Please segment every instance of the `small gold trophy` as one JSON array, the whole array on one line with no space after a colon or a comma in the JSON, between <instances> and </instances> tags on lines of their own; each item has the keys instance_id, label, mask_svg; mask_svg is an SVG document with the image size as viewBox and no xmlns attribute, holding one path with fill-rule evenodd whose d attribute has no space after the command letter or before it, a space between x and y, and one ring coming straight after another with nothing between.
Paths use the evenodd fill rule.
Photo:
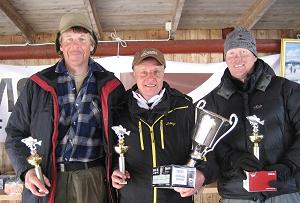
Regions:
<instances>
[{"instance_id":1,"label":"small gold trophy","mask_svg":"<svg viewBox=\"0 0 300 203\"><path fill-rule=\"evenodd\" d=\"M259 144L262 140L263 139L263 135L259 134L259 124L262 125L264 125L264 121L262 121L255 115L251 116L246 117L250 123L250 124L253 128L253 131L251 136L249 136L250 141L253 143L253 153L258 160L259 160L260 153L259 152Z\"/></svg>"},{"instance_id":2,"label":"small gold trophy","mask_svg":"<svg viewBox=\"0 0 300 203\"><path fill-rule=\"evenodd\" d=\"M38 141L32 137L28 137L21 140L22 142L26 144L26 145L30 150L31 155L27 158L28 163L34 166L35 167L35 171L38 178L41 182L44 186L45 185L45 181L44 180L42 171L40 165L42 161L42 157L38 155L36 149L36 145L37 145L41 146L42 140Z\"/></svg>"},{"instance_id":3,"label":"small gold trophy","mask_svg":"<svg viewBox=\"0 0 300 203\"><path fill-rule=\"evenodd\" d=\"M125 175L125 158L124 154L127 152L128 148L129 147L125 145L124 134L129 135L130 133L130 131L126 131L126 129L121 126L123 125L118 125L120 126L112 126L112 128L117 136L118 136L118 145L114 147L115 151L119 154L119 168L120 172L124 173ZM122 180L124 181L120 184L127 184L127 182L126 180Z\"/></svg>"}]
</instances>

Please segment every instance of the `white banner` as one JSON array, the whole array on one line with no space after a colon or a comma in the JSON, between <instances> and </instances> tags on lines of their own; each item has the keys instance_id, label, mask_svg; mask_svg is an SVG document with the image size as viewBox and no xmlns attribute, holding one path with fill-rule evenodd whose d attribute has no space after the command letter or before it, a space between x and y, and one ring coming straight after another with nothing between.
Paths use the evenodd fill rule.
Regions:
<instances>
[{"instance_id":1,"label":"white banner","mask_svg":"<svg viewBox=\"0 0 300 203\"><path fill-rule=\"evenodd\" d=\"M5 129L7 121L19 94L19 93L23 86L26 79L36 72L50 66L51 65L35 66L23 66L1 65L0 63L0 142L4 142L6 136ZM196 85L191 91L187 92L193 99L195 101L199 100L213 89L219 84L221 76L222 76L226 66L225 62L219 63L199 64L168 61L167 60L165 73L170 73L197 73L210 74L207 80L200 85ZM131 64L132 64L133 57L121 56L108 57L96 59L95 60L108 70L114 72L117 77L120 78L121 74L124 73L132 72ZM277 75L279 75L279 54L262 57L271 67L273 67ZM182 77L181 80L187 83L186 78Z\"/></svg>"}]
</instances>

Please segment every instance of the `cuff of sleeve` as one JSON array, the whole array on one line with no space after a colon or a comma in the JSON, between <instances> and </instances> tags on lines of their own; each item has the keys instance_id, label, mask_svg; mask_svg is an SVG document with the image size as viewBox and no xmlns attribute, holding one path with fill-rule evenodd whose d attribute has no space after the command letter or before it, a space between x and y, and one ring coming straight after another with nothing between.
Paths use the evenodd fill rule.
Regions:
<instances>
[{"instance_id":1,"label":"cuff of sleeve","mask_svg":"<svg viewBox=\"0 0 300 203\"><path fill-rule=\"evenodd\" d=\"M215 181L215 176L213 175L213 171L210 170L207 163L202 163L206 161L201 161L200 163L196 165L196 169L202 172L205 178L205 180L203 184L204 185L210 184L211 183Z\"/></svg>"}]
</instances>

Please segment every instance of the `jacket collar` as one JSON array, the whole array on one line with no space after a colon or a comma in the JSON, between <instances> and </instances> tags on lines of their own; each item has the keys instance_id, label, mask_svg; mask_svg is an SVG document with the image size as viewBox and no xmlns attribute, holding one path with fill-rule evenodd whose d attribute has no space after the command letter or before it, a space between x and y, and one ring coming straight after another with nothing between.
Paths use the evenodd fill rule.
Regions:
<instances>
[{"instance_id":1,"label":"jacket collar","mask_svg":"<svg viewBox=\"0 0 300 203\"><path fill-rule=\"evenodd\" d=\"M159 103L152 109L151 110L152 113L167 112L170 108L170 100L168 99L170 96L170 89L169 85L165 82L163 84L163 88L165 88L165 92ZM137 85L135 84L131 89L127 91L128 96L129 98L128 107L131 113L132 112L134 114L139 114L150 111L148 109L140 108L138 105L136 100L133 96L132 91L136 91L137 89Z\"/></svg>"},{"instance_id":2,"label":"jacket collar","mask_svg":"<svg viewBox=\"0 0 300 203\"><path fill-rule=\"evenodd\" d=\"M161 101L163 97L165 92L165 88L162 88L162 89L159 94L154 96L147 101L148 100L144 99L142 95L137 92L133 91L132 92L133 96L137 101L138 106L142 108L149 109L147 110L152 109Z\"/></svg>"},{"instance_id":3,"label":"jacket collar","mask_svg":"<svg viewBox=\"0 0 300 203\"><path fill-rule=\"evenodd\" d=\"M64 69L64 60L62 59L52 66L48 68L44 69L39 72L38 73L39 77L45 81L50 85L56 88L57 80L58 75L61 73L65 73L66 69ZM114 74L113 73L106 70L99 64L92 59L89 60L89 65L91 69L97 80L97 83L98 87L101 87L104 83L113 78L114 78Z\"/></svg>"}]
</instances>

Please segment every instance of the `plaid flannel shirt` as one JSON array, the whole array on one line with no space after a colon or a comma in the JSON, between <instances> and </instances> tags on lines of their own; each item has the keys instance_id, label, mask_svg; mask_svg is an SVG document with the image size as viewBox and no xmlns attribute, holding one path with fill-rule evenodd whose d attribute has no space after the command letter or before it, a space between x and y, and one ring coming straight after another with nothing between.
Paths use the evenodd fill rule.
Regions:
<instances>
[{"instance_id":1,"label":"plaid flannel shirt","mask_svg":"<svg viewBox=\"0 0 300 203\"><path fill-rule=\"evenodd\" d=\"M99 65L91 59L89 63L89 72L83 83L81 88L78 93L76 92L75 83L65 66L64 61L62 59L56 68L56 72L60 74L57 84L59 109L60 113L59 124L58 128L59 132L58 143L56 152L57 162L74 161L88 162L104 156L102 131L101 126L102 121L101 114L101 106L98 93L97 91L96 80L93 74L96 71L103 71L101 66Z\"/></svg>"}]
</instances>

